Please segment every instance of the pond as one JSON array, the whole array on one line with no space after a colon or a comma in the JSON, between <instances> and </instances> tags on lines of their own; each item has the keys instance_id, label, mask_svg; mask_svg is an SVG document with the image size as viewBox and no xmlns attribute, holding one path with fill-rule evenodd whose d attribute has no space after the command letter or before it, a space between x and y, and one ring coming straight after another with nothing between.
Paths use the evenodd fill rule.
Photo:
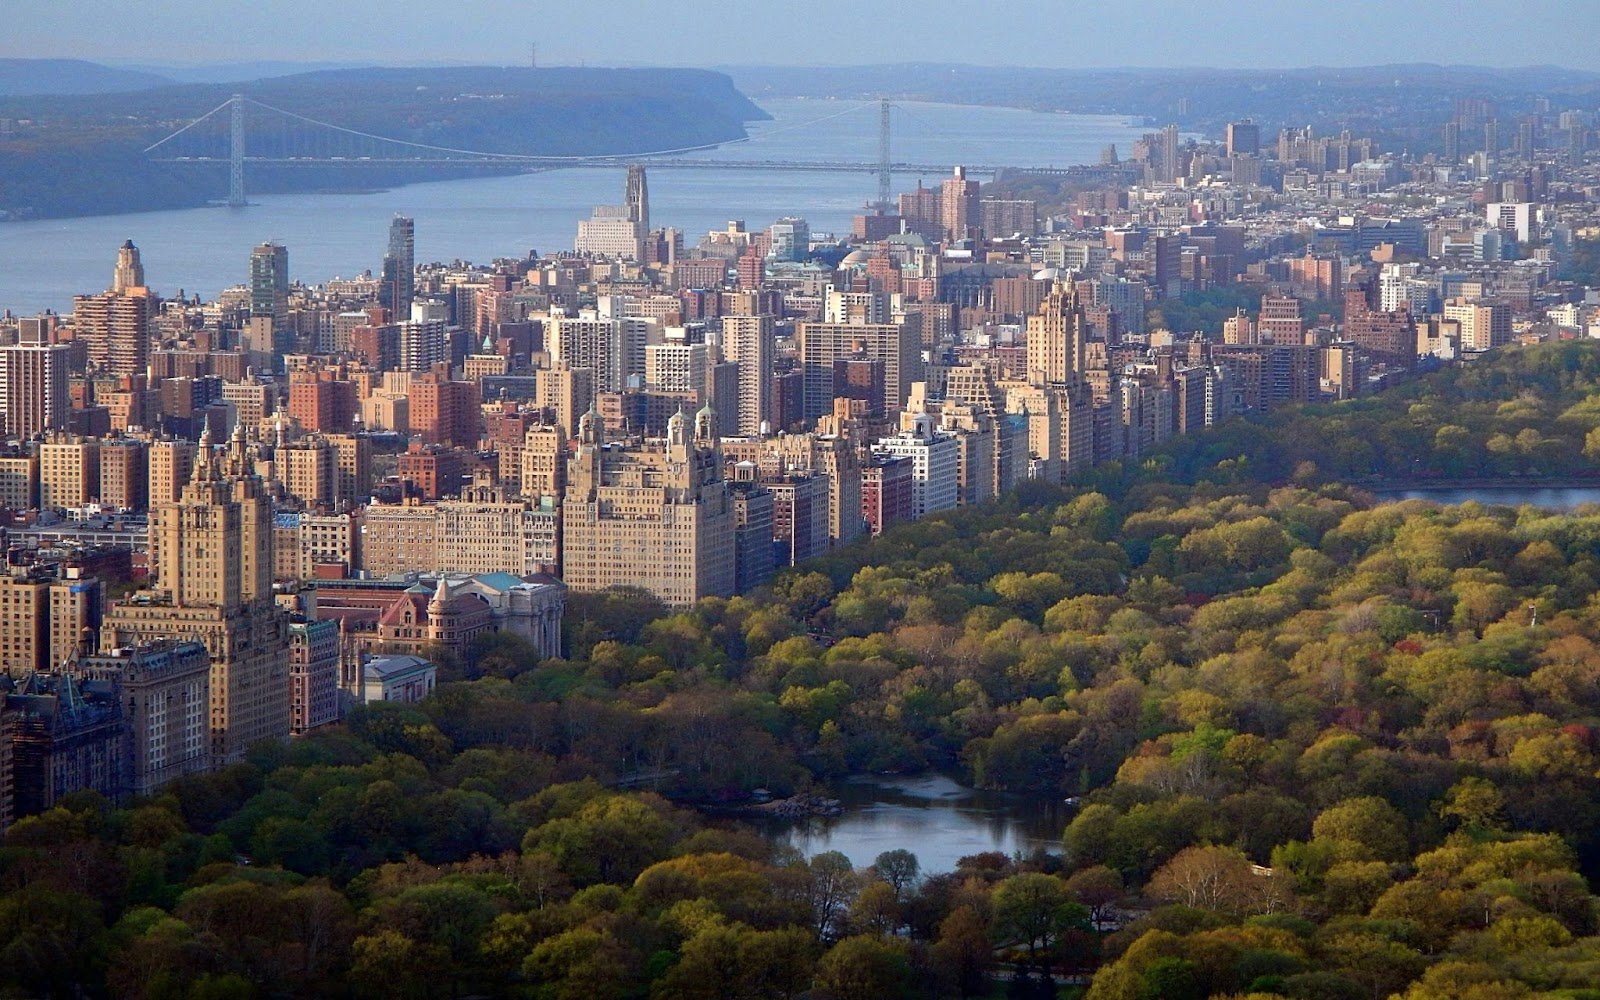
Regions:
<instances>
[{"instance_id":1,"label":"pond","mask_svg":"<svg viewBox=\"0 0 1600 1000\"><path fill-rule=\"evenodd\" d=\"M827 851L841 851L859 868L870 865L878 855L889 850L905 849L915 853L925 874L953 871L962 856L992 851L1029 854L1038 848L1059 854L1061 833L1070 819L1070 809L1061 801L971 789L941 774L929 773L911 776L863 776L847 780L829 791L844 807L843 815L771 822L767 832L809 858Z\"/></svg>"},{"instance_id":2,"label":"pond","mask_svg":"<svg viewBox=\"0 0 1600 1000\"><path fill-rule=\"evenodd\" d=\"M1525 504L1547 510L1565 512L1587 503L1600 503L1600 487L1510 484L1490 486L1431 486L1393 490L1372 490L1379 499L1388 502L1417 499L1440 504L1451 505L1473 501L1486 505L1520 506Z\"/></svg>"}]
</instances>

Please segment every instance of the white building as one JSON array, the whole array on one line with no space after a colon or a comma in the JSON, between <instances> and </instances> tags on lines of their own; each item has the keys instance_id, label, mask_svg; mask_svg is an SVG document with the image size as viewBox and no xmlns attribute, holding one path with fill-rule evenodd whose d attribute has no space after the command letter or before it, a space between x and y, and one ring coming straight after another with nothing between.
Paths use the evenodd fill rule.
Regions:
<instances>
[{"instance_id":1,"label":"white building","mask_svg":"<svg viewBox=\"0 0 1600 1000\"><path fill-rule=\"evenodd\" d=\"M418 656L397 654L377 657L365 661L362 666L362 702L393 701L416 704L432 693L436 685L437 669L433 663Z\"/></svg>"},{"instance_id":2,"label":"white building","mask_svg":"<svg viewBox=\"0 0 1600 1000\"><path fill-rule=\"evenodd\" d=\"M1489 203L1486 207L1486 215L1488 223L1491 227L1513 234L1519 243L1528 243L1533 235L1536 220L1535 206L1530 203Z\"/></svg>"},{"instance_id":3,"label":"white building","mask_svg":"<svg viewBox=\"0 0 1600 1000\"><path fill-rule=\"evenodd\" d=\"M701 403L707 400L707 375L709 368L709 349L705 343L688 343L680 338L663 343L646 345L645 350L645 382L652 387L669 392L694 392Z\"/></svg>"},{"instance_id":4,"label":"white building","mask_svg":"<svg viewBox=\"0 0 1600 1000\"><path fill-rule=\"evenodd\" d=\"M874 453L913 459L913 495L914 515L918 518L935 511L957 507L959 491L959 445L954 435L937 430L934 418L925 412L912 417L913 427L896 435L878 440L873 446Z\"/></svg>"},{"instance_id":5,"label":"white building","mask_svg":"<svg viewBox=\"0 0 1600 1000\"><path fill-rule=\"evenodd\" d=\"M775 261L785 261L794 262L806 259L809 255L810 243L810 232L808 224L805 219L786 217L774 223L769 229L769 245L768 258Z\"/></svg>"},{"instance_id":6,"label":"white building","mask_svg":"<svg viewBox=\"0 0 1600 1000\"><path fill-rule=\"evenodd\" d=\"M633 217L629 206L595 206L590 219L579 221L575 243L577 253L637 261L641 259L644 233L641 222Z\"/></svg>"}]
</instances>

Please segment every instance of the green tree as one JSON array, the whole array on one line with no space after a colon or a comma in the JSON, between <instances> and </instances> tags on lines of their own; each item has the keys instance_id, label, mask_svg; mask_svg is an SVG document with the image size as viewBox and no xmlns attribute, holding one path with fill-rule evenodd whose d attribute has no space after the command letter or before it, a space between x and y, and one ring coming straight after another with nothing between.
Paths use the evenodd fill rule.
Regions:
<instances>
[{"instance_id":1,"label":"green tree","mask_svg":"<svg viewBox=\"0 0 1600 1000\"><path fill-rule=\"evenodd\" d=\"M889 1000L906 995L911 981L911 964L904 945L898 941L886 940L871 936L857 936L843 939L825 954L817 965L816 985L838 1000Z\"/></svg>"}]
</instances>

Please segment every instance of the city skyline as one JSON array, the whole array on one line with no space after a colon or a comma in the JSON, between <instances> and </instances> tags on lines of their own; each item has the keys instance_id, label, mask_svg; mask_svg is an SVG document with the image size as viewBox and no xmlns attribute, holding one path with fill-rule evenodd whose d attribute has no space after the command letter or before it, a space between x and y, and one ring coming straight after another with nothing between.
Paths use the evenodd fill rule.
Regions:
<instances>
[{"instance_id":1,"label":"city skyline","mask_svg":"<svg viewBox=\"0 0 1600 1000\"><path fill-rule=\"evenodd\" d=\"M263 5L211 5L188 0L159 0L142 8L138 19L83 18L83 7L17 0L0 57L57 56L176 66L258 60L382 64L527 64L535 44L540 64L752 66L858 65L901 61L914 52L917 61L1061 68L1207 67L1248 69L1417 63L1506 67L1553 65L1600 71L1600 62L1582 31L1551 33L1526 30L1541 24L1581 25L1594 11L1584 0L1484 0L1466 17L1445 0L1427 0L1407 6L1407 24L1427 26L1429 32L1395 31L1393 5L1364 0L1319 9L1293 10L1259 0L1218 8L1159 0L1144 0L1079 16L1070 10L993 7L980 19L954 0L926 0L912 19L900 5L867 8L834 0L772 3L755 23L742 5L716 0L698 6L694 20L662 17L660 6L638 0L534 8L514 0L479 0L475 16L441 20L421 0L396 0L380 5L386 28L380 37L361 30L381 9L369 0L329 9L295 0ZM188 36L182 63L170 60L173 37ZM614 31L614 24L653 21L648 32ZM952 19L972 19L963 31L947 31ZM1283 40L1296 37L1308 42L1291 51Z\"/></svg>"}]
</instances>

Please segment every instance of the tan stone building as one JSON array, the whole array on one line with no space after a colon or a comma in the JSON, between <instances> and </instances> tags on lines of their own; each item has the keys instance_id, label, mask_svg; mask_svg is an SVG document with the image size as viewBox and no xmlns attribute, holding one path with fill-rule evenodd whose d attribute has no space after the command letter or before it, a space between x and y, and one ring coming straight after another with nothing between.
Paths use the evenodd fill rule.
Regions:
<instances>
[{"instance_id":1,"label":"tan stone building","mask_svg":"<svg viewBox=\"0 0 1600 1000\"><path fill-rule=\"evenodd\" d=\"M39 505L41 509L60 509L81 507L99 498L99 441L61 436L39 445Z\"/></svg>"},{"instance_id":2,"label":"tan stone building","mask_svg":"<svg viewBox=\"0 0 1600 1000\"><path fill-rule=\"evenodd\" d=\"M216 766L238 760L255 741L286 739L290 729L287 616L272 603L273 540L271 508L241 426L237 426L225 456L214 454L209 425L200 441L193 472L178 501L159 503L152 509L151 550L155 585L111 606L101 636L102 651L164 639L192 639L205 645L211 659L210 692L210 753Z\"/></svg>"},{"instance_id":3,"label":"tan stone building","mask_svg":"<svg viewBox=\"0 0 1600 1000\"><path fill-rule=\"evenodd\" d=\"M723 472L714 410L706 406L690 422L682 412L669 419L665 442L650 446L607 445L600 415L592 410L580 421L579 450L568 466L568 487L563 506L562 580L575 591L596 591L615 586L640 586L674 607L685 607L706 596L730 596L736 591L734 506Z\"/></svg>"}]
</instances>

